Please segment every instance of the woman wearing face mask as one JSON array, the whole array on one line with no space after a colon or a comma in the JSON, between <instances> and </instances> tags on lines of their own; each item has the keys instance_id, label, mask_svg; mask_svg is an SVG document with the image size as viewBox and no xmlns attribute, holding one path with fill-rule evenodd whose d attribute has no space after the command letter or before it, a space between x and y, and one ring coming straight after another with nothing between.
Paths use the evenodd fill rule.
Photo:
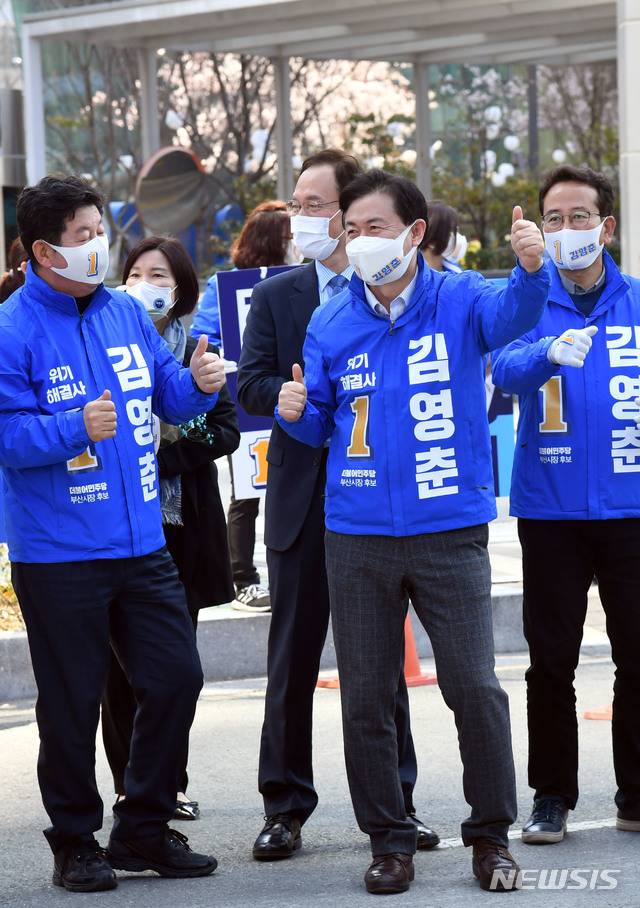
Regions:
<instances>
[{"instance_id":1,"label":"woman wearing face mask","mask_svg":"<svg viewBox=\"0 0 640 908\"><path fill-rule=\"evenodd\" d=\"M235 270L241 269L298 264L303 260L293 244L290 219L284 201L273 200L259 204L248 217L239 236L232 246L231 255ZM254 563L255 533L255 522L258 517L260 498L236 500L233 491L233 476L231 502L227 517L231 560L236 596L233 607L238 610L257 613L269 612L271 607L269 593L260 583L261 578ZM217 279L215 273L209 280L191 328L191 335L197 338L204 332L213 344L221 345Z\"/></svg>"},{"instance_id":2,"label":"woman wearing face mask","mask_svg":"<svg viewBox=\"0 0 640 908\"><path fill-rule=\"evenodd\" d=\"M427 203L428 219L426 246L423 253L428 265L433 269L440 272L444 271L461 272L462 269L459 264L467 251L467 239L458 232L458 218L454 209L440 200L432 200Z\"/></svg>"},{"instance_id":3,"label":"woman wearing face mask","mask_svg":"<svg viewBox=\"0 0 640 908\"><path fill-rule=\"evenodd\" d=\"M236 411L225 384L214 408L181 428L157 423L159 448L157 452L161 505L166 543L185 589L189 609L195 630L200 608L230 602L233 592L224 511L218 486L216 458L233 453L240 442ZM198 283L195 269L184 246L175 238L149 237L137 244L129 254L123 272L124 290L138 299L179 361L188 364L197 341L187 336L180 318L192 312L198 300ZM102 704L103 741L119 799L125 795L123 777L128 758L135 710L135 696L113 652ZM177 799L174 819L196 819L199 813L198 804L186 797L188 741L184 741L183 777L177 780Z\"/></svg>"}]
</instances>

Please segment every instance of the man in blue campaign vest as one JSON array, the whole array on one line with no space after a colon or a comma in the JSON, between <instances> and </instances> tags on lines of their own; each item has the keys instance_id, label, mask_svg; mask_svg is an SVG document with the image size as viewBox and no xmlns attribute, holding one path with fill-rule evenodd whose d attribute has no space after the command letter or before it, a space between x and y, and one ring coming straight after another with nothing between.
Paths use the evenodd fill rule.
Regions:
<instances>
[{"instance_id":1,"label":"man in blue campaign vest","mask_svg":"<svg viewBox=\"0 0 640 908\"><path fill-rule=\"evenodd\" d=\"M560 842L565 834L568 810L574 809L578 798L578 736L574 683L586 612L589 586L597 578L616 670L612 725L618 829L640 832L640 562L640 441L638 399L640 388L640 280L622 274L604 248L611 243L615 227L613 190L607 178L592 169L561 166L544 180L539 196L551 286L547 307L537 327L493 356L493 377L497 386L519 395L520 415L511 491L511 513L517 516L523 553L524 629L530 651L530 666L526 674L529 739L529 784L535 790L533 812L523 827L522 840L537 844Z\"/></svg>"},{"instance_id":2,"label":"man in blue campaign vest","mask_svg":"<svg viewBox=\"0 0 640 908\"><path fill-rule=\"evenodd\" d=\"M261 862L289 858L302 847L301 828L318 805L312 762L313 697L329 621L329 602L324 549L324 494L328 448L321 443L314 449L291 438L274 421L267 454L268 466L265 515L265 539L272 609L268 646L268 679L260 751L258 782L264 803L266 821L253 846L253 857ZM256 284L248 313L238 369L238 399L242 408L253 416L273 416L279 392L295 363L300 361L307 326L314 311L326 305L348 282L354 269L348 262L338 200L341 191L363 168L354 157L341 149L329 148L311 154L304 160L292 199L287 203L295 245L311 262ZM397 742L396 767L400 775L405 813L416 829L418 850L428 850L439 844L439 836L417 816L413 798L418 766L410 728L409 701L404 672L400 665L394 722Z\"/></svg>"},{"instance_id":3,"label":"man in blue campaign vest","mask_svg":"<svg viewBox=\"0 0 640 908\"><path fill-rule=\"evenodd\" d=\"M151 413L176 426L213 407L224 381L224 365L201 338L187 370L178 364L141 305L129 295L105 288L102 282L108 266L108 244L102 220L103 198L83 178L50 175L22 192L17 205L18 229L30 259L25 283L0 309L3 354L0 369L0 463L5 484L6 523L13 584L25 619L38 691L37 715L40 737L38 776L44 805L53 825L44 831L54 855L53 884L81 892L111 889L118 885L113 869L153 870L165 877L205 876L216 868L214 857L192 853L183 836L167 828L175 808L176 781L183 753L176 743L186 740L203 678L184 592L163 537ZM106 856L93 836L103 821L103 805L95 782L95 738L110 649L112 645L132 685L138 702L133 743L125 776L126 798L114 805L115 820Z\"/></svg>"},{"instance_id":4,"label":"man in blue campaign vest","mask_svg":"<svg viewBox=\"0 0 640 908\"><path fill-rule=\"evenodd\" d=\"M464 770L464 790L472 815L461 824L464 844L473 847L473 870L483 889L511 889L520 886L519 870L507 848L507 832L517 813L507 697L495 677L487 522L496 516L485 392L485 363L488 352L534 326L543 311L548 289L540 230L515 207L511 242L519 261L506 288L498 288L474 272L433 272L418 253L426 238L426 199L410 181L377 170L357 177L340 195L349 259L357 271L346 290L312 315L304 348L305 386L299 364L280 392L276 416L279 425L299 441L318 446L330 438L326 495L326 547L332 621L341 686L347 772L355 813L361 829L370 835L373 861L364 877L368 892L391 893L407 890L414 875L415 828L405 819L395 757L393 714L408 594L432 642L442 694L455 713Z\"/></svg>"}]
</instances>

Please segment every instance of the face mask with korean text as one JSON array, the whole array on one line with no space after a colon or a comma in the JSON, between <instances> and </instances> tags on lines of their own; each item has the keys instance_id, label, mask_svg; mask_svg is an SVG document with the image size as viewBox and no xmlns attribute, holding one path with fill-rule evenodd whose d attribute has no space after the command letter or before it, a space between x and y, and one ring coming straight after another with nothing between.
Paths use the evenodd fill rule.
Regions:
<instances>
[{"instance_id":1,"label":"face mask with korean text","mask_svg":"<svg viewBox=\"0 0 640 908\"><path fill-rule=\"evenodd\" d=\"M605 245L599 241L602 230L602 223L593 228L586 230L579 230L568 228L544 234L545 248L551 259L560 269L575 270L587 268L596 260Z\"/></svg>"},{"instance_id":2,"label":"face mask with korean text","mask_svg":"<svg viewBox=\"0 0 640 908\"><path fill-rule=\"evenodd\" d=\"M449 243L442 254L444 259L457 264L463 259L466 253L468 245L467 239L457 231L454 233L452 232Z\"/></svg>"},{"instance_id":3,"label":"face mask with korean text","mask_svg":"<svg viewBox=\"0 0 640 908\"><path fill-rule=\"evenodd\" d=\"M64 257L67 263L65 268L51 267L52 271L70 280L81 283L96 285L101 284L109 267L109 242L106 234L101 234L79 246L57 246L45 240L49 246Z\"/></svg>"},{"instance_id":4,"label":"face mask with korean text","mask_svg":"<svg viewBox=\"0 0 640 908\"><path fill-rule=\"evenodd\" d=\"M346 250L350 264L354 267L359 277L368 285L379 286L399 279L404 275L418 248L413 246L405 256L403 252L404 240L413 226L411 223L396 239L388 239L380 237L359 236L347 243Z\"/></svg>"},{"instance_id":5,"label":"face mask with korean text","mask_svg":"<svg viewBox=\"0 0 640 908\"><path fill-rule=\"evenodd\" d=\"M127 293L140 301L148 314L154 321L166 316L176 303L171 298L172 294L176 287L172 288L157 286L142 280L131 286L126 286L123 288Z\"/></svg>"},{"instance_id":6,"label":"face mask with korean text","mask_svg":"<svg viewBox=\"0 0 640 908\"><path fill-rule=\"evenodd\" d=\"M335 238L329 236L330 223L333 218L340 214L339 210L331 218L297 215L290 218L293 241L303 257L316 260L322 261L330 257L335 250L342 234Z\"/></svg>"}]
</instances>

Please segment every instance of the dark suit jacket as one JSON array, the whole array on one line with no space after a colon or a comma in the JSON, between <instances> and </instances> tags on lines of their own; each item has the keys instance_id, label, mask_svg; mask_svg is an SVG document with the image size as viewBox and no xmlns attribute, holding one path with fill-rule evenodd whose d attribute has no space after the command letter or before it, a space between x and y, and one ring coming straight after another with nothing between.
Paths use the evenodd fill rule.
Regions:
<instances>
[{"instance_id":1,"label":"dark suit jacket","mask_svg":"<svg viewBox=\"0 0 640 908\"><path fill-rule=\"evenodd\" d=\"M218 485L218 473L215 459L230 454L238 448L240 438L236 409L225 383L219 394L216 404L206 415L207 429L213 437L213 444L182 438L160 449L157 456L160 479L181 476L183 533L179 550L166 541L185 587L190 613L202 607L230 602L235 596L230 564L225 515ZM188 337L183 364L188 367L198 340ZM209 344L208 351L218 353L218 348Z\"/></svg>"},{"instance_id":2,"label":"dark suit jacket","mask_svg":"<svg viewBox=\"0 0 640 908\"><path fill-rule=\"evenodd\" d=\"M275 276L257 284L253 291L238 367L238 402L248 414L273 417L282 383L292 380L292 365L297 363L304 367L302 353L308 322L320 302L316 269L313 262ZM265 510L265 544L276 551L284 551L294 543L305 521L316 483L323 449L310 447L293 439L275 421L267 454L268 470Z\"/></svg>"}]
</instances>

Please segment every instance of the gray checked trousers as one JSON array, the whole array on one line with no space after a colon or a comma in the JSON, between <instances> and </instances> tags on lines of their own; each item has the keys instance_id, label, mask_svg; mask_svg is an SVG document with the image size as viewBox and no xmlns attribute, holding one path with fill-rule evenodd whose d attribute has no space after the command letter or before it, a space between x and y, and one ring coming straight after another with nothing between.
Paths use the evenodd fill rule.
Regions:
<instances>
[{"instance_id":1,"label":"gray checked trousers","mask_svg":"<svg viewBox=\"0 0 640 908\"><path fill-rule=\"evenodd\" d=\"M395 852L414 854L416 847L416 827L407 820L398 772L396 732L394 721L395 696L402 658L407 594L432 643L440 689L446 703L454 714L463 769L463 792L472 814L461 823L462 840L466 846L482 836L507 846L507 833L517 814L517 808L508 701L495 675L488 527L484 525L405 537L340 534L327 530L325 543L333 630L340 680L346 766L353 806L359 827L370 837L373 856ZM439 755L430 753L429 762L436 762Z\"/></svg>"}]
</instances>

